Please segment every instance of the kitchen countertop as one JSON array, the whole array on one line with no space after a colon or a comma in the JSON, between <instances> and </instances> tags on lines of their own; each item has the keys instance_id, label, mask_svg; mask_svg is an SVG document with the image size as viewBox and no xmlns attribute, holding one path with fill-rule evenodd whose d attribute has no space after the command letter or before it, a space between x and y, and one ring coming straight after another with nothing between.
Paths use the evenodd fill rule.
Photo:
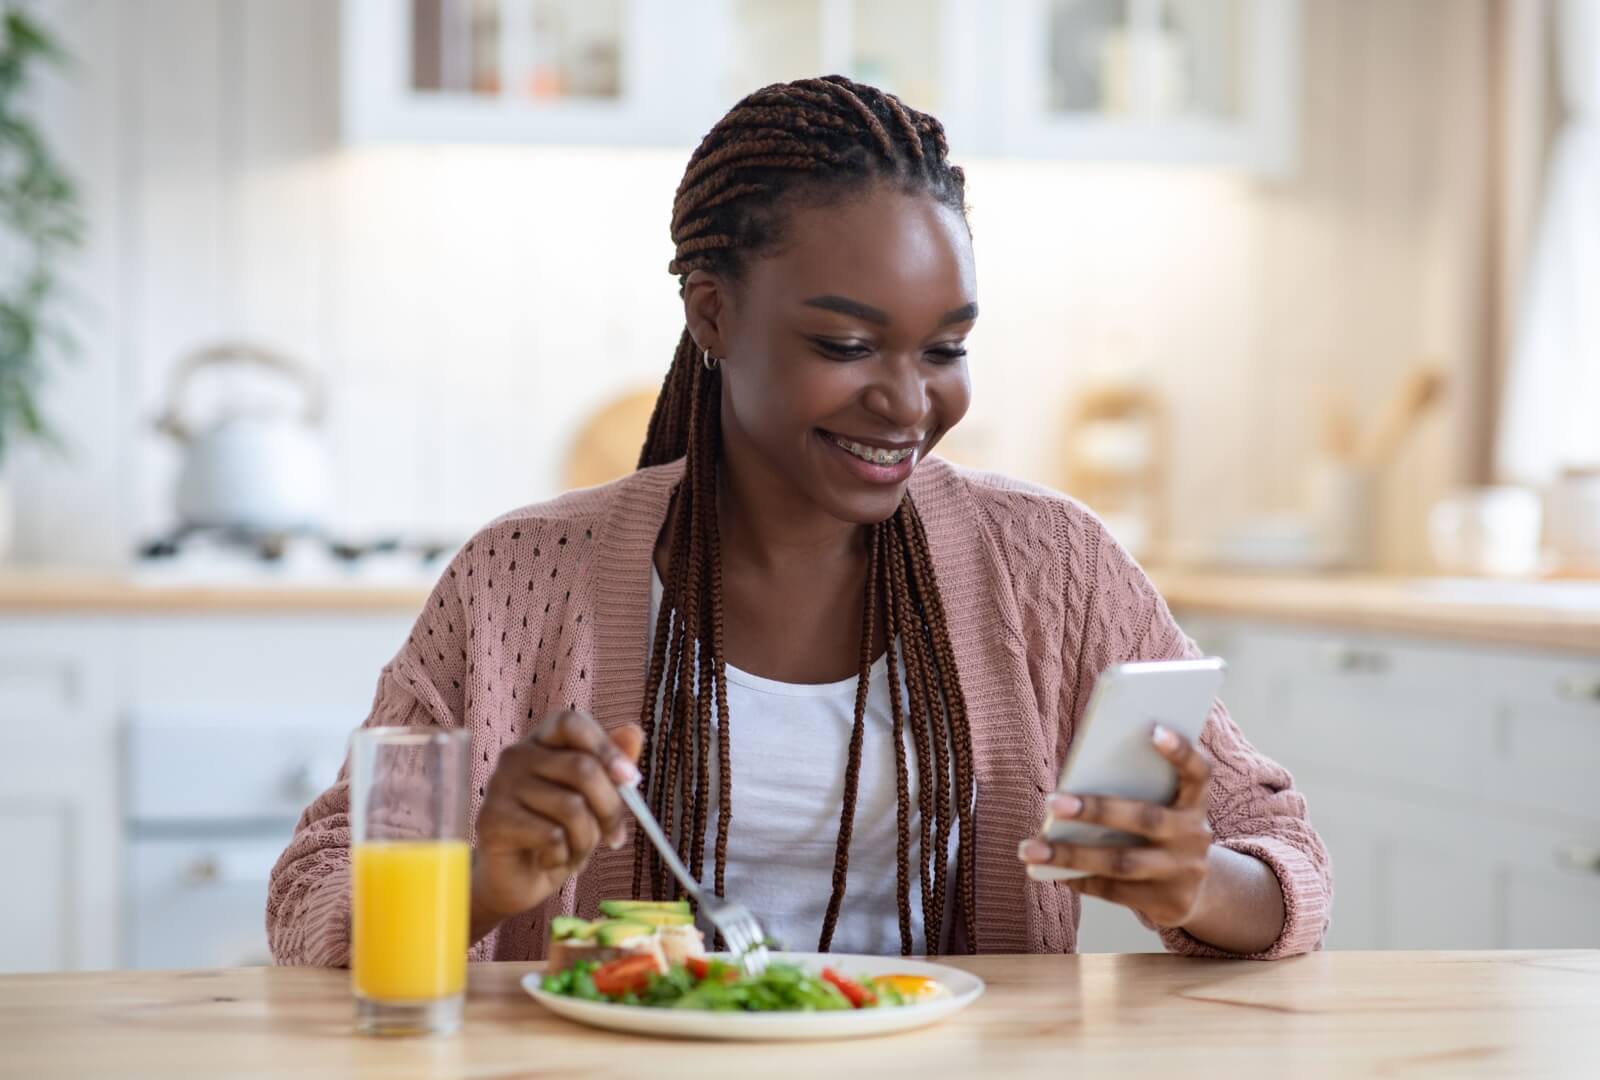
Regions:
<instances>
[{"instance_id":1,"label":"kitchen countertop","mask_svg":"<svg viewBox=\"0 0 1600 1080\"><path fill-rule=\"evenodd\" d=\"M12 568L0 572L0 614L193 613L273 613L328 612L415 614L419 612L432 586L419 580L375 581L356 578L276 581L266 577L232 580L199 580L153 575L145 577L114 573L50 568Z\"/></svg>"},{"instance_id":2,"label":"kitchen countertop","mask_svg":"<svg viewBox=\"0 0 1600 1080\"><path fill-rule=\"evenodd\" d=\"M1600 581L1536 581L1351 575L1278 575L1153 568L1150 575L1179 617L1199 615L1294 623L1506 646L1521 646L1600 655Z\"/></svg>"},{"instance_id":3,"label":"kitchen countertop","mask_svg":"<svg viewBox=\"0 0 1600 1080\"><path fill-rule=\"evenodd\" d=\"M1153 567L1150 574L1179 616L1200 615L1279 621L1491 644L1544 648L1600 655L1600 582L1518 581L1342 575L1253 574ZM0 573L0 614L125 613L274 613L325 612L410 614L420 610L430 586L422 580L371 581L359 579L201 581L50 569L13 568Z\"/></svg>"},{"instance_id":4,"label":"kitchen countertop","mask_svg":"<svg viewBox=\"0 0 1600 1080\"><path fill-rule=\"evenodd\" d=\"M465 1029L457 1036L422 1040L365 1038L353 1035L347 972L311 968L27 975L0 978L0 1074L38 1078L78 1076L340 1076L383 1070L383 1076L506 1076L657 1077L842 1076L966 1077L977 1075L1162 1077L1212 1075L1592 1076L1600 1051L1600 951L1545 952L1322 953L1275 963L1191 960L1162 955L988 956L951 961L984 977L989 992L961 1015L923 1031L856 1041L780 1045L677 1042L593 1031L545 1014L517 985L530 964L473 965Z\"/></svg>"}]
</instances>

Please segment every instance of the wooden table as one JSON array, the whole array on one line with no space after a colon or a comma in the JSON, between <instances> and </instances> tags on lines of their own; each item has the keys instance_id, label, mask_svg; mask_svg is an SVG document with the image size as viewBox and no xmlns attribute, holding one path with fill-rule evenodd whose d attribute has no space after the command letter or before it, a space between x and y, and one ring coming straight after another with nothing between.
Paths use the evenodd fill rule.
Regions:
<instances>
[{"instance_id":1,"label":"wooden table","mask_svg":"<svg viewBox=\"0 0 1600 1080\"><path fill-rule=\"evenodd\" d=\"M1186 960L1162 955L992 956L958 961L990 984L985 997L957 1018L920 1032L849 1042L771 1045L683 1043L591 1031L548 1015L522 993L517 980L537 964L489 964L472 969L467 1026L458 1036L430 1039L381 1040L353 1035L346 972L288 969L13 976L0 979L0 1076L325 1077L372 1073L396 1077L640 1077L873 1076L909 1080L950 1076L1376 1076L1600 1076L1600 951L1479 953L1326 953L1275 963Z\"/></svg>"}]
</instances>

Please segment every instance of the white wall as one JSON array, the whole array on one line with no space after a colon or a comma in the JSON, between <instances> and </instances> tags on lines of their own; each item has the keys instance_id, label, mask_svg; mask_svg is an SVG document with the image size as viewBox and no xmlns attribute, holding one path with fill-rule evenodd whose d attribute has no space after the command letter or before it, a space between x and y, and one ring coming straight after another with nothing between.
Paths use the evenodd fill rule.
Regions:
<instances>
[{"instance_id":1,"label":"white wall","mask_svg":"<svg viewBox=\"0 0 1600 1080\"><path fill-rule=\"evenodd\" d=\"M46 4L81 60L73 82L53 81L41 99L59 144L84 180L95 235L77 276L95 311L84 323L85 360L59 377L50 401L77 450L70 464L19 458L22 558L110 562L165 525L176 454L146 424L164 399L166 374L185 351L220 338L251 338L314 363L330 385L339 528L354 534L388 530L457 534L510 506L555 492L566 442L584 413L617 390L660 380L682 322L667 272L669 202L689 148L674 152L505 147L341 149L337 135L337 5L330 0L57 0ZM1469 372L1481 365L1483 100L1487 0L1307 0L1303 167L1291 181L1265 184L1212 173L1057 164L968 162L984 316L971 344L978 397L957 453L1051 483L1058 474L1055 426L1096 342L1127 340L1173 403L1177 433L1172 516L1186 536L1204 536L1243 510L1292 505L1324 392L1340 387L1369 412L1423 352ZM1386 560L1416 566L1426 505L1459 472L1470 433L1439 420L1408 450L1387 483Z\"/></svg>"}]
</instances>

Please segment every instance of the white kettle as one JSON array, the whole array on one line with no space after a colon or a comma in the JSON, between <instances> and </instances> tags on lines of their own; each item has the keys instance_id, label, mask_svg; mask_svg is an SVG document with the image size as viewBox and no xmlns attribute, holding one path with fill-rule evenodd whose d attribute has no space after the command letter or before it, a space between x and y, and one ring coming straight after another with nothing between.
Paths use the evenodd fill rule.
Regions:
<instances>
[{"instance_id":1,"label":"white kettle","mask_svg":"<svg viewBox=\"0 0 1600 1080\"><path fill-rule=\"evenodd\" d=\"M227 344L206 348L186 358L174 372L166 410L154 426L174 438L186 449L177 484L177 510L183 528L215 528L254 533L320 531L328 503L328 465L319 430L323 412L323 387L311 371L282 355L250 345ZM227 407L203 425L182 415L184 393L191 378L203 368L243 364L259 367L299 384L304 401L297 414L240 405Z\"/></svg>"}]
</instances>

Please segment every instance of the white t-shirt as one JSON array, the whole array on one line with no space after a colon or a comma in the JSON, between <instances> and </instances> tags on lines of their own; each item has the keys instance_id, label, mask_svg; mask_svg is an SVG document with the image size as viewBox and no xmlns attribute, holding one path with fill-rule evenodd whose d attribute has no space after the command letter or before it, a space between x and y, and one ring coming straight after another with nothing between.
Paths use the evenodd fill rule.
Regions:
<instances>
[{"instance_id":1,"label":"white t-shirt","mask_svg":"<svg viewBox=\"0 0 1600 1080\"><path fill-rule=\"evenodd\" d=\"M770 935L792 951L815 951L831 892L849 746L854 723L857 678L826 684L788 684L751 675L726 666L733 786L724 894L750 908ZM838 953L899 954L901 946L896 895L897 783L886 660L881 656L871 670L846 890L830 948ZM914 951L924 950L920 865L922 861L916 756L907 722L906 740L910 805L910 906ZM713 719L710 770L712 797L705 844L704 884L712 886L714 840L718 823L718 762L716 724ZM936 949L952 921L955 841L953 833L948 851L945 926L933 937ZM664 590L653 567L650 618L652 640ZM909 708L901 670L902 709Z\"/></svg>"}]
</instances>

